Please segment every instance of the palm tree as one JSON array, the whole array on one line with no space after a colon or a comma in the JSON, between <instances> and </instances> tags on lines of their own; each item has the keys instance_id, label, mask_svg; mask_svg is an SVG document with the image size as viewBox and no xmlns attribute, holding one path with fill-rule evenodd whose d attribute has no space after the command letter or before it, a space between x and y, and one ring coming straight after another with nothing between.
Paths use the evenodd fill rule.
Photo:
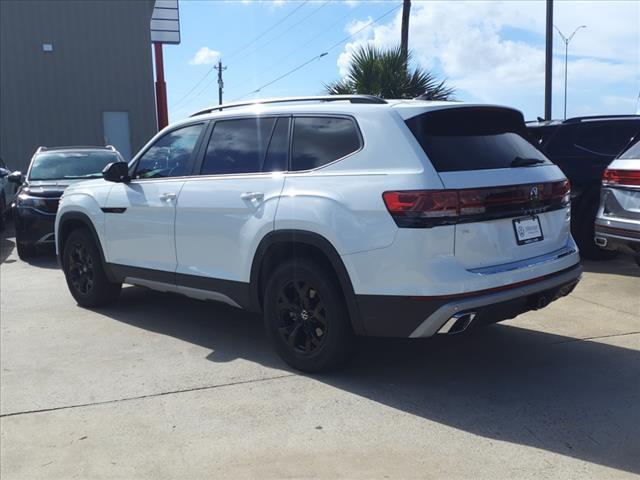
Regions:
<instances>
[{"instance_id":1,"label":"palm tree","mask_svg":"<svg viewBox=\"0 0 640 480\"><path fill-rule=\"evenodd\" d=\"M446 85L444 80L439 81L429 72L418 66L410 73L408 63L411 57L410 51L407 59L404 58L399 46L388 50L369 45L358 48L353 54L348 73L344 79L324 86L327 92L332 95L343 94L367 94L374 95L384 98L397 98L408 99L420 97L424 99L437 100L453 100L454 89Z\"/></svg>"}]
</instances>

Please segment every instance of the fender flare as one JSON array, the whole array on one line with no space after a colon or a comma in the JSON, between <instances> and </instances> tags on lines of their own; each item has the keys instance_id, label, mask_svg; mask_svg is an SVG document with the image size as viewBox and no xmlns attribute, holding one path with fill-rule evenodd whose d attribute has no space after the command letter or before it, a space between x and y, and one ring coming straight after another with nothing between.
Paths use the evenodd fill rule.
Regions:
<instances>
[{"instance_id":1,"label":"fender flare","mask_svg":"<svg viewBox=\"0 0 640 480\"><path fill-rule=\"evenodd\" d=\"M305 230L285 229L270 232L264 236L255 252L250 273L251 302L256 311L260 311L260 293L259 288L261 271L266 252L273 246L280 243L291 244L301 244L313 247L321 251L329 262L337 276L344 295L350 317L353 330L357 335L366 335L364 325L360 317L356 297L350 277L339 254L330 242L324 237L319 234Z\"/></svg>"},{"instance_id":2,"label":"fender flare","mask_svg":"<svg viewBox=\"0 0 640 480\"><path fill-rule=\"evenodd\" d=\"M94 225L89 216L81 212L65 212L60 218L58 223L59 227L57 229L61 231L65 223L72 220L81 222L90 232L98 248L102 262L108 277L113 281L114 279L109 267L109 265L106 260L101 242ZM61 238L56 231L55 239L57 246L58 255L57 256L58 264L62 267L62 260L63 246L61 243Z\"/></svg>"}]
</instances>

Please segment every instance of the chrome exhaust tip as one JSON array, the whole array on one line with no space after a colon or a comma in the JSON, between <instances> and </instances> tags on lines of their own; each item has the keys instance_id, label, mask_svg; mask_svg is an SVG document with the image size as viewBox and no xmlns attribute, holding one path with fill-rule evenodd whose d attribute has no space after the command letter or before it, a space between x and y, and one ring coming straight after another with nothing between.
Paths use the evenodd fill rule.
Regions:
<instances>
[{"instance_id":1,"label":"chrome exhaust tip","mask_svg":"<svg viewBox=\"0 0 640 480\"><path fill-rule=\"evenodd\" d=\"M466 312L464 313L458 313L453 315L440 329L437 333L451 335L461 333L468 329L468 328L477 316L477 312Z\"/></svg>"},{"instance_id":2,"label":"chrome exhaust tip","mask_svg":"<svg viewBox=\"0 0 640 480\"><path fill-rule=\"evenodd\" d=\"M602 237L595 237L595 244L600 247L606 247L608 242L608 241L606 238Z\"/></svg>"}]
</instances>

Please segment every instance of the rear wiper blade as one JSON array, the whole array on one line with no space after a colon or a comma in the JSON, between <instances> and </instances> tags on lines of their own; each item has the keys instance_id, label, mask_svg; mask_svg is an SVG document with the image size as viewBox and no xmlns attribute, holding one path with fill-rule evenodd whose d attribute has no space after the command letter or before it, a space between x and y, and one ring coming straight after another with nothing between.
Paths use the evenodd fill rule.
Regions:
<instances>
[{"instance_id":1,"label":"rear wiper blade","mask_svg":"<svg viewBox=\"0 0 640 480\"><path fill-rule=\"evenodd\" d=\"M545 160L537 158L524 158L517 156L516 156L509 166L514 167L521 167L534 165L546 163Z\"/></svg>"}]
</instances>

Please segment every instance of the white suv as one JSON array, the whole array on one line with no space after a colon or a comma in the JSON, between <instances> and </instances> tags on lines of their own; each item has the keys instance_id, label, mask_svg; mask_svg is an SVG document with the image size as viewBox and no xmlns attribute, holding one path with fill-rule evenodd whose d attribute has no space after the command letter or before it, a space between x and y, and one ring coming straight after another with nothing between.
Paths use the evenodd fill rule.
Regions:
<instances>
[{"instance_id":1,"label":"white suv","mask_svg":"<svg viewBox=\"0 0 640 480\"><path fill-rule=\"evenodd\" d=\"M263 313L268 335L278 353L293 367L306 371L328 370L348 357L353 335L420 337L461 332L471 325L497 322L543 306L574 289L581 276L578 251L570 233L569 184L562 172L528 141L522 114L510 108L449 102L391 101L363 95L284 99L214 107L164 129L153 138L130 163L107 166L102 179L70 186L63 195L56 220L57 250L71 293L81 306L96 307L115 300L123 283L225 303Z\"/></svg>"}]
</instances>

